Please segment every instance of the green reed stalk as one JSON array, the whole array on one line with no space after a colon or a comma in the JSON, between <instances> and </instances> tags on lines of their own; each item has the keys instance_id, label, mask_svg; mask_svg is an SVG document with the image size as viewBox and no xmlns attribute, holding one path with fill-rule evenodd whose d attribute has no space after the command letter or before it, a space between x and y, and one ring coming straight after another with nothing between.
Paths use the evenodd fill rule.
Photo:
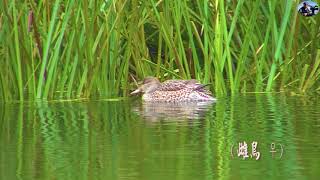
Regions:
<instances>
[{"instance_id":1,"label":"green reed stalk","mask_svg":"<svg viewBox=\"0 0 320 180\"><path fill-rule=\"evenodd\" d=\"M52 39L54 28L56 24L55 23L57 18L58 8L60 4L60 0L56 0L54 4L54 6L51 18L49 29L45 45L44 50L41 66L41 69L38 82L37 94L37 98L42 98L43 96L43 84L45 81L45 72L47 67L46 67L48 59L50 47L51 47L50 44Z\"/></svg>"},{"instance_id":2,"label":"green reed stalk","mask_svg":"<svg viewBox=\"0 0 320 180\"><path fill-rule=\"evenodd\" d=\"M287 23L288 23L291 11L292 1L286 1L285 11L284 13L282 22L280 30L280 34L278 38L277 43L276 50L272 66L271 65L270 77L269 75L266 91L271 91L271 88L273 84L277 66L276 64L278 63L281 53L282 46L283 42L284 34L287 28Z\"/></svg>"},{"instance_id":3,"label":"green reed stalk","mask_svg":"<svg viewBox=\"0 0 320 180\"><path fill-rule=\"evenodd\" d=\"M235 85L233 91L234 91L238 92L240 88L240 84L242 80L241 80L243 76L243 71L246 70L246 64L247 58L249 51L251 41L255 23L257 17L258 11L258 9L261 3L260 1L256 1L253 5L252 12L250 15L250 18L248 22L248 26L246 27L245 32L246 32L240 55L238 62L238 66L236 72L234 81Z\"/></svg>"},{"instance_id":4,"label":"green reed stalk","mask_svg":"<svg viewBox=\"0 0 320 180\"><path fill-rule=\"evenodd\" d=\"M12 1L13 15L14 27L13 25L14 37L14 41L16 57L15 56L16 62L16 66L14 67L18 69L14 70L16 71L17 82L18 84L19 94L19 98L22 102L24 100L23 91L23 81L22 76L21 59L20 48L19 37L18 20L17 11L15 1Z\"/></svg>"},{"instance_id":5,"label":"green reed stalk","mask_svg":"<svg viewBox=\"0 0 320 180\"><path fill-rule=\"evenodd\" d=\"M50 88L54 82L52 82L52 79L55 78L54 73L57 72L57 67L61 54L60 54L63 37L64 37L67 25L68 22L71 14L71 10L73 6L74 2L74 0L70 0L67 6L67 7L61 27L61 29L59 29L59 36L55 45L53 48L52 57L49 64L48 73L47 77L43 94L44 97L46 98L48 95Z\"/></svg>"}]
</instances>

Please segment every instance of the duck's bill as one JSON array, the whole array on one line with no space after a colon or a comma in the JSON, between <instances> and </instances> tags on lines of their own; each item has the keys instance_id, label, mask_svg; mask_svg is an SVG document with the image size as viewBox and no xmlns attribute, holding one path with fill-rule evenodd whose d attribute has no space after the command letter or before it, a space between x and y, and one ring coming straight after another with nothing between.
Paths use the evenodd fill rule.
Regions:
<instances>
[{"instance_id":1,"label":"duck's bill","mask_svg":"<svg viewBox=\"0 0 320 180\"><path fill-rule=\"evenodd\" d=\"M140 89L136 89L136 90L130 93L130 95L135 95L141 92L141 90Z\"/></svg>"}]
</instances>

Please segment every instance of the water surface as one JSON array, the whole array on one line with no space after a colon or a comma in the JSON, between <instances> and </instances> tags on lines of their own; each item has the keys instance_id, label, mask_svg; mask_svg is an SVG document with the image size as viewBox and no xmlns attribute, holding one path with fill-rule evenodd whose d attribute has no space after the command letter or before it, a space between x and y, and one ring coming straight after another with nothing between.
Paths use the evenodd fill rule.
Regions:
<instances>
[{"instance_id":1,"label":"water surface","mask_svg":"<svg viewBox=\"0 0 320 180\"><path fill-rule=\"evenodd\" d=\"M103 100L76 102L41 102L13 103L0 104L0 179L140 179L258 179L317 179L320 175L320 110L320 104L315 97L291 97L279 95L248 95L231 98L221 98L214 104L177 104L173 105L159 104L145 104L132 99L114 102ZM240 143L246 142L249 157L244 159L237 152ZM249 156L252 152L252 142L257 142L257 151L261 154L258 160ZM272 156L270 143L274 143L276 153Z\"/></svg>"}]
</instances>

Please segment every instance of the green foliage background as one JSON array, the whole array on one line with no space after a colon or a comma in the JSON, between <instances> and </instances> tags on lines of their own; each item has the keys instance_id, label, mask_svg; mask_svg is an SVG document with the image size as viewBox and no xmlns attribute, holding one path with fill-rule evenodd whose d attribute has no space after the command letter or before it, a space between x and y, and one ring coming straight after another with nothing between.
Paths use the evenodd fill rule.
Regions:
<instances>
[{"instance_id":1,"label":"green foliage background","mask_svg":"<svg viewBox=\"0 0 320 180\"><path fill-rule=\"evenodd\" d=\"M131 89L135 88L134 80L139 80L146 76L156 76L163 80L174 78L190 79L195 78L204 83L211 83L211 89L219 96L244 92L264 92L281 91L302 93L320 91L320 85L319 16L307 17L300 16L297 12L298 1L260 0L251 1L197 0L148 0L144 1L134 0L55 0L51 1L43 0L34 1L28 0L1 0L0 13L0 90L0 99L6 101L16 99L34 99L87 98L93 96L115 97L126 96Z\"/></svg>"}]
</instances>

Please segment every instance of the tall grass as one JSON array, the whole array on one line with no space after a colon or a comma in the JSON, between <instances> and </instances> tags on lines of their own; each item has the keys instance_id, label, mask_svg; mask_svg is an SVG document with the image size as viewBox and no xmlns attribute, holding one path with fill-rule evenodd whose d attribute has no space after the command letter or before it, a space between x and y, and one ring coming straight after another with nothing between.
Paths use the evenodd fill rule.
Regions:
<instances>
[{"instance_id":1,"label":"tall grass","mask_svg":"<svg viewBox=\"0 0 320 180\"><path fill-rule=\"evenodd\" d=\"M126 96L135 85L134 81L139 80L146 76L156 76L162 79L181 78L186 79L195 78L204 83L210 83L213 91L219 96L244 92L261 92L286 91L300 93L320 91L320 79L319 16L306 18L299 15L296 10L299 1L246 1L242 0L234 1L214 0L194 1L184 0L180 1L156 0L141 1L137 0L84 0L79 2L74 0L34 1L27 0L17 1L2 0L0 11L0 94L0 100L25 99L85 98L93 96L115 97Z\"/></svg>"}]
</instances>

